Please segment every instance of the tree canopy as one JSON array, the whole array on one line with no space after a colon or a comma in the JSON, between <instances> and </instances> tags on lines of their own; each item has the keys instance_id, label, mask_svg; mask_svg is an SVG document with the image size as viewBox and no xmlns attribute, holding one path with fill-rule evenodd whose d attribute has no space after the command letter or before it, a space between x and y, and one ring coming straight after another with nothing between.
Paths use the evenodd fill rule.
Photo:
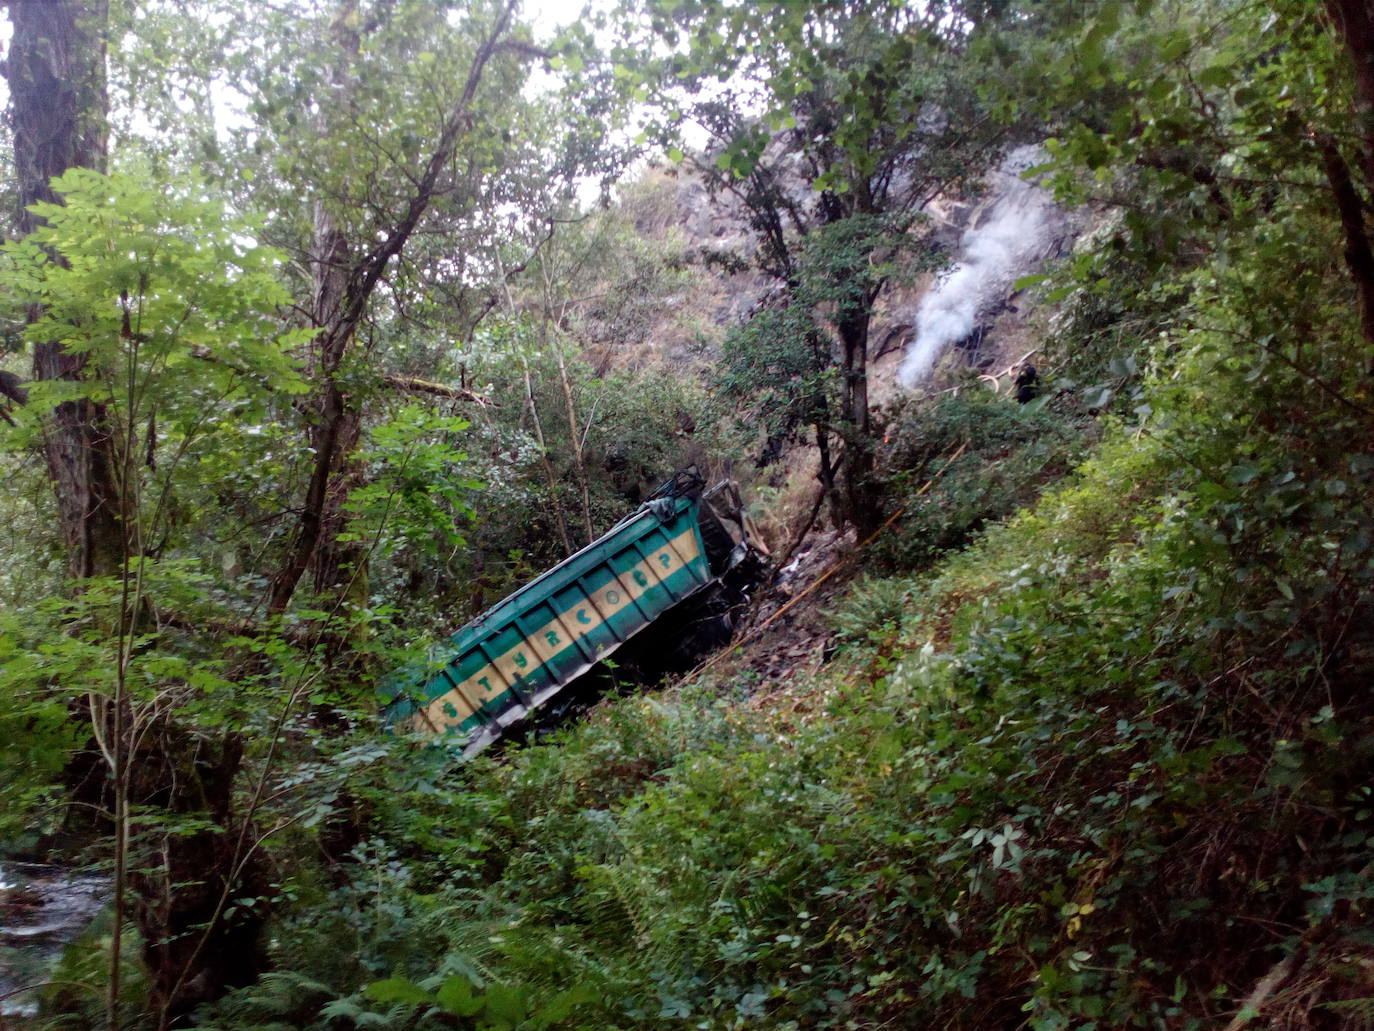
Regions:
<instances>
[{"instance_id":1,"label":"tree canopy","mask_svg":"<svg viewBox=\"0 0 1374 1031\"><path fill-rule=\"evenodd\" d=\"M303 0L293 3L57 1L9 5L0 358L0 856L96 865L110 881L109 905L29 993L34 1019L58 1028L649 1027L1366 1027L1370 1020L1370 732L1374 319L1374 16L1365 0L1180 0L725 3L720 0L621 0L542 37L514 0ZM454 629L603 533L675 468L744 478L782 562L829 542L757 588L741 650L656 693L604 700L590 717L468 763L378 725L379 691ZM1060 261L1008 288L1039 397L1008 398L1006 372L966 368L879 408L876 325L956 261L941 205L975 205L1009 147L1042 147L1037 176L1087 229ZM28 903L0 886L0 924ZM831 529L806 537L827 505Z\"/></svg>"}]
</instances>

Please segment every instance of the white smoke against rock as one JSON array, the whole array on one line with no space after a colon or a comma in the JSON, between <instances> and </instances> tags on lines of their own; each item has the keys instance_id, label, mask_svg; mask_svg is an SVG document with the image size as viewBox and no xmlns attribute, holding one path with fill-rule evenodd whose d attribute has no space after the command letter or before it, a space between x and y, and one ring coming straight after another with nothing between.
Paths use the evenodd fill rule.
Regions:
<instances>
[{"instance_id":1,"label":"white smoke against rock","mask_svg":"<svg viewBox=\"0 0 1374 1031\"><path fill-rule=\"evenodd\" d=\"M1054 248L1061 218L1050 192L1020 177L1021 172L1045 161L1045 152L1037 145L1025 145L1011 150L989 178L989 190L960 239L954 267L940 278L933 289L922 298L915 320L916 335L898 373L902 384L909 389L927 377L946 348L972 334L982 320L1006 300L1016 279L1034 271Z\"/></svg>"}]
</instances>

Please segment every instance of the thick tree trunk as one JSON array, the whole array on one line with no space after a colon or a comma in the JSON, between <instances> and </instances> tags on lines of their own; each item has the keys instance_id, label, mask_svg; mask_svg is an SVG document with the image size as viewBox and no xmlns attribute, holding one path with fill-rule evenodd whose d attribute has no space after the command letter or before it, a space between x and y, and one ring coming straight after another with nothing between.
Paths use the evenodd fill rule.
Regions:
<instances>
[{"instance_id":1,"label":"thick tree trunk","mask_svg":"<svg viewBox=\"0 0 1374 1031\"><path fill-rule=\"evenodd\" d=\"M220 996L228 989L253 983L266 966L262 937L270 875L263 854L251 848L252 839L234 809L235 785L243 763L244 736L229 732L216 742L189 733L168 722L156 728L132 765L130 793L137 806L154 808L169 822L188 818L204 828L192 831L147 829L143 834L148 851L132 876L136 896L134 912L143 940L143 957L149 980L149 1002L159 1030L184 1026L193 1009ZM254 900L239 903L226 915L230 900Z\"/></svg>"},{"instance_id":2,"label":"thick tree trunk","mask_svg":"<svg viewBox=\"0 0 1374 1031\"><path fill-rule=\"evenodd\" d=\"M110 770L115 807L114 849L118 884L132 866L133 916L142 933L152 1004L166 1027L230 984L246 984L256 972L258 920L243 919L230 926L215 920L229 882L253 867L223 853L233 847L233 834L205 831L167 835L158 850L134 858L127 831L140 819L129 812L132 804L201 818L208 804L215 826L232 830L232 781L241 761L242 742L231 734L221 746L218 762L204 763L204 743L166 723L137 750L125 700L116 697L106 710L89 714ZM13 35L5 64L21 209L17 227L21 235L34 231L39 219L26 207L37 202L58 203L50 180L74 167L103 170L106 154L106 95L105 58L106 0L47 0L9 4ZM61 531L73 579L120 573L136 550L132 487L127 477L134 441L120 440L106 405L91 397L61 402L42 422L43 448L56 499ZM80 383L96 378L84 355L70 353L54 340L34 345L33 378ZM109 1019L116 1026L120 962L111 961ZM21 404L28 399L13 389L5 394ZM124 895L120 891L116 912L119 923ZM43 312L33 309L28 321L36 321Z\"/></svg>"},{"instance_id":3,"label":"thick tree trunk","mask_svg":"<svg viewBox=\"0 0 1374 1031\"><path fill-rule=\"evenodd\" d=\"M345 520L344 506L351 478L349 470L362 428L356 403L346 395L339 382L339 373L363 313L360 307L351 318L348 311L350 282L357 270L345 231L336 213L323 201L317 201L311 255L312 287L311 316L317 331L307 373L316 381L315 416L308 431L314 460L294 547L272 586L268 612L275 615L284 611L301 577L313 565L316 592L338 589L341 576L346 576L338 540ZM340 0L332 25L333 40L336 45L328 103L329 108L347 107L353 92L353 69L362 41L356 26L358 0ZM321 107L316 130L324 134L330 110Z\"/></svg>"},{"instance_id":4,"label":"thick tree trunk","mask_svg":"<svg viewBox=\"0 0 1374 1031\"><path fill-rule=\"evenodd\" d=\"M867 538L880 524L879 500L873 483L874 455L867 378L867 349L872 298L857 310L842 317L838 324L842 353L842 413L846 449L843 475L847 515L861 540Z\"/></svg>"},{"instance_id":5,"label":"thick tree trunk","mask_svg":"<svg viewBox=\"0 0 1374 1031\"><path fill-rule=\"evenodd\" d=\"M345 504L349 493L361 479L355 452L361 435L361 418L357 404L339 386L339 372L354 335L329 331L337 326L349 279L349 250L346 237L332 214L322 204L317 211L315 240L313 249L314 287L313 308L315 323L322 330L317 372L321 387L318 399L318 417L311 429L311 443L315 453L334 456L327 466L317 465L309 511L319 513L319 542L313 557L315 591L343 595L357 578L364 575L365 552L356 541L345 547L339 540L346 526Z\"/></svg>"},{"instance_id":6,"label":"thick tree trunk","mask_svg":"<svg viewBox=\"0 0 1374 1031\"><path fill-rule=\"evenodd\" d=\"M1327 13L1343 42L1352 61L1355 80L1358 123L1362 142L1361 168L1368 188L1374 189L1374 0L1324 0Z\"/></svg>"},{"instance_id":7,"label":"thick tree trunk","mask_svg":"<svg viewBox=\"0 0 1374 1031\"><path fill-rule=\"evenodd\" d=\"M74 167L103 169L106 155L105 0L52 0L9 5L13 34L4 68L11 95L10 111L20 206L17 231L26 236L39 222L28 206L37 202L58 202L50 180ZM109 417L104 405L85 398L63 402L43 421L44 454L53 485L71 575L75 578L112 573L121 570L126 552L123 523L124 508ZM35 379L80 382L88 377L85 355L68 353L57 341L35 344L32 371ZM42 313L36 309L28 314L31 323Z\"/></svg>"}]
</instances>

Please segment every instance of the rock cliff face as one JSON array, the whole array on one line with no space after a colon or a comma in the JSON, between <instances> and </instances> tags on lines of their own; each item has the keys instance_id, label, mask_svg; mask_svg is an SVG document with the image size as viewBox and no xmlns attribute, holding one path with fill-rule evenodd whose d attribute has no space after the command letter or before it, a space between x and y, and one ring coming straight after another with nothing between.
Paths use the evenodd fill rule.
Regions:
<instances>
[{"instance_id":1,"label":"rock cliff face","mask_svg":"<svg viewBox=\"0 0 1374 1031\"><path fill-rule=\"evenodd\" d=\"M1010 151L989 177L986 193L965 203L955 202L945 218L962 232L949 251L954 264L921 299L915 313L915 336L900 367L899 377L904 387L915 387L927 380L938 362L953 347L962 352L963 361L984 368L996 363L998 348L987 346L1001 316L1017 313L1015 282L1019 277L1038 271L1047 259L1060 254L1073 235L1073 225L1065 213L1055 205L1050 193L1022 175L1046 158L1041 147L1025 144Z\"/></svg>"},{"instance_id":2,"label":"rock cliff face","mask_svg":"<svg viewBox=\"0 0 1374 1031\"><path fill-rule=\"evenodd\" d=\"M888 287L880 298L871 333L871 395L875 405L885 404L907 390L925 394L946 388L966 368L999 375L1033 348L1036 301L1013 288L1017 278L1039 271L1049 259L1066 252L1084 222L1057 207L1047 192L1020 175L1043 159L1043 151L1031 144L1010 150L996 169L979 186L935 198L924 210L932 242L951 263L942 274ZM684 169L651 168L623 191L621 203L641 235L671 244L695 272L684 289L667 300L666 315L652 334L652 358L676 369L700 368L712 359L725 332L765 304L778 285L756 269L754 239L741 205L729 195L711 196L702 180Z\"/></svg>"}]
</instances>

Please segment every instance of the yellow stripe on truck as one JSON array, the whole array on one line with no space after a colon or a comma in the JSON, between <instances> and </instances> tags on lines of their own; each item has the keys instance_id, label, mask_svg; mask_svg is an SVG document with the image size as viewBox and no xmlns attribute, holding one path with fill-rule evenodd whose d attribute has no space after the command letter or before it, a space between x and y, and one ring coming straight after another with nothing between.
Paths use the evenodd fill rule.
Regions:
<instances>
[{"instance_id":1,"label":"yellow stripe on truck","mask_svg":"<svg viewBox=\"0 0 1374 1031\"><path fill-rule=\"evenodd\" d=\"M459 724L475 713L485 702L507 690L517 674L523 678L616 613L684 567L696 561L700 555L696 533L689 527L627 571L593 593L590 604L576 605L562 613L445 694L433 700L408 721L413 730L424 732ZM451 716L444 710L450 705L458 716Z\"/></svg>"}]
</instances>

